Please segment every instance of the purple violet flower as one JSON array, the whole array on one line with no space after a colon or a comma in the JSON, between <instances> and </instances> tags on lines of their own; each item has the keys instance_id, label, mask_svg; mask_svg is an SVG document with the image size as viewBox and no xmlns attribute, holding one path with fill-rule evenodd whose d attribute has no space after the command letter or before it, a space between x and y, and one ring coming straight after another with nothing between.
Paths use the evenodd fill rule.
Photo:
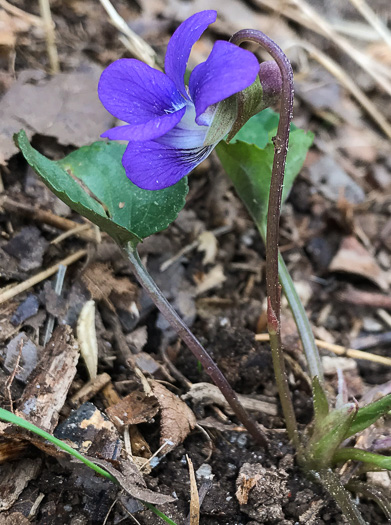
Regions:
<instances>
[{"instance_id":1,"label":"purple violet flower","mask_svg":"<svg viewBox=\"0 0 391 525\"><path fill-rule=\"evenodd\" d=\"M184 78L191 48L208 26L216 20L217 12L209 10L197 13L186 20L177 28L168 44L165 60L165 74L135 59L120 59L108 66L100 78L98 92L101 102L112 115L129 124L109 129L101 136L114 140L125 140L129 142L122 160L127 176L135 185L147 190L159 190L173 185L189 173L208 156L216 145L231 130L231 122L208 135L220 102L250 86L255 80L260 68L258 61L252 53L226 41L216 41L207 60L195 67L190 76L188 89L185 85Z\"/></svg>"}]
</instances>

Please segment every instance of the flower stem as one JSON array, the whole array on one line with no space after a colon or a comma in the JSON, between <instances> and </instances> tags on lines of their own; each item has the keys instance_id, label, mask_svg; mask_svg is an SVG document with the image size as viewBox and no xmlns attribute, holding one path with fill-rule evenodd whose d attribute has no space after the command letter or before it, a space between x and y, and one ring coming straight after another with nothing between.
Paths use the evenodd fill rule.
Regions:
<instances>
[{"instance_id":1,"label":"flower stem","mask_svg":"<svg viewBox=\"0 0 391 525\"><path fill-rule=\"evenodd\" d=\"M185 343L198 361L200 361L206 372L222 393L235 414L255 440L264 447L267 447L268 441L266 436L260 427L248 414L240 402L235 392L229 384L227 380L211 357L164 296L145 268L140 259L136 248L129 243L125 248L135 276L168 322L178 335Z\"/></svg>"},{"instance_id":2,"label":"flower stem","mask_svg":"<svg viewBox=\"0 0 391 525\"><path fill-rule=\"evenodd\" d=\"M231 38L231 42L238 45L245 41L255 42L268 51L279 67L281 72L282 82L280 117L276 136L273 141L275 148L269 198L267 222L266 247L266 282L268 301L268 327L273 363L280 400L289 436L296 448L300 446L297 431L297 424L287 377L281 341L280 318L280 289L278 271L279 224L285 166L288 147L290 128L293 112L293 74L291 64L286 56L276 43L263 33L256 30L247 29L239 31Z\"/></svg>"}]
</instances>

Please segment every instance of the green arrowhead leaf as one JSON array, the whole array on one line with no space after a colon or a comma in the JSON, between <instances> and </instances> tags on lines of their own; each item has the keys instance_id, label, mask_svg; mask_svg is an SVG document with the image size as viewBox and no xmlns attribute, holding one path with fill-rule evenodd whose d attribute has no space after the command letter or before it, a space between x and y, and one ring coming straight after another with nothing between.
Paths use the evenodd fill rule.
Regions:
<instances>
[{"instance_id":1,"label":"green arrowhead leaf","mask_svg":"<svg viewBox=\"0 0 391 525\"><path fill-rule=\"evenodd\" d=\"M243 201L258 227L262 232L266 232L266 221L272 169L274 154L274 147L271 139L276 134L276 119L278 123L278 115L270 110L265 110L251 119L239 132L235 137L232 143L228 144L220 142L216 151L225 170L232 181L238 194ZM304 162L308 150L313 140L313 134L296 128L292 128L287 159L283 193L283 202L287 197L294 181Z\"/></svg>"},{"instance_id":2,"label":"green arrowhead leaf","mask_svg":"<svg viewBox=\"0 0 391 525\"><path fill-rule=\"evenodd\" d=\"M359 432L365 429L375 422L381 417L387 413L391 410L391 394L388 394L380 399L366 406L359 409L355 418L352 424L349 428L345 437L346 438L350 437Z\"/></svg>"},{"instance_id":3,"label":"green arrowhead leaf","mask_svg":"<svg viewBox=\"0 0 391 525\"><path fill-rule=\"evenodd\" d=\"M183 207L188 189L187 180L183 179L174 186L158 191L143 190L132 184L126 176L121 161L125 146L112 142L107 143L102 141L83 147L57 162L52 161L43 156L31 146L24 131L20 131L15 137L15 141L27 161L49 188L69 206L105 231L120 245L129 242L136 243L148 236L164 229L172 222Z\"/></svg>"}]
</instances>

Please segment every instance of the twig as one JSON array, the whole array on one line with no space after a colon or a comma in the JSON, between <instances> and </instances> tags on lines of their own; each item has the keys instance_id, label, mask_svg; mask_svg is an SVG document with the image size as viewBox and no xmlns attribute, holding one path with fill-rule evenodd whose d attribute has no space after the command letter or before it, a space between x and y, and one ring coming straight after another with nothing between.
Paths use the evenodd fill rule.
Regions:
<instances>
[{"instance_id":1,"label":"twig","mask_svg":"<svg viewBox=\"0 0 391 525\"><path fill-rule=\"evenodd\" d=\"M55 40L55 36L54 25L51 14L50 5L50 0L39 0L39 3L41 15L44 24L46 35L47 51L49 59L50 67L50 72L53 74L57 74L59 71L59 62L57 49Z\"/></svg>"},{"instance_id":2,"label":"twig","mask_svg":"<svg viewBox=\"0 0 391 525\"><path fill-rule=\"evenodd\" d=\"M370 6L363 0L349 0L351 3L377 32L389 47L391 48L391 34L388 28L383 22L376 14Z\"/></svg>"},{"instance_id":3,"label":"twig","mask_svg":"<svg viewBox=\"0 0 391 525\"><path fill-rule=\"evenodd\" d=\"M16 361L12 372L10 376L7 380L5 384L9 399L10 405L10 411L13 412L13 403L11 391L11 387L17 372L19 365L21 357L24 344L23 338L22 338L19 343L19 349Z\"/></svg>"},{"instance_id":4,"label":"twig","mask_svg":"<svg viewBox=\"0 0 391 525\"><path fill-rule=\"evenodd\" d=\"M88 401L93 397L101 390L105 388L111 381L111 377L106 373L102 373L95 378L86 383L70 398L69 402L71 406L75 409L84 403Z\"/></svg>"},{"instance_id":5,"label":"twig","mask_svg":"<svg viewBox=\"0 0 391 525\"><path fill-rule=\"evenodd\" d=\"M124 44L134 57L144 62L151 67L155 67L158 61L155 51L138 35L133 31L130 28L123 18L118 13L109 0L100 0L101 4L109 16L112 23L127 39L120 38L121 42Z\"/></svg>"},{"instance_id":6,"label":"twig","mask_svg":"<svg viewBox=\"0 0 391 525\"><path fill-rule=\"evenodd\" d=\"M160 272L164 272L173 264L184 255L190 252L196 248L201 243L199 235L194 241L189 244L185 246L170 258L163 262L160 267ZM216 237L227 233L231 230L230 226L225 225L210 231Z\"/></svg>"},{"instance_id":7,"label":"twig","mask_svg":"<svg viewBox=\"0 0 391 525\"><path fill-rule=\"evenodd\" d=\"M67 266L77 261L83 257L88 254L87 250L80 250L65 258L49 268L41 272L21 283L17 285L6 289L2 294L0 289L0 305L19 294L27 290L42 281L55 274L58 270L60 265Z\"/></svg>"},{"instance_id":8,"label":"twig","mask_svg":"<svg viewBox=\"0 0 391 525\"><path fill-rule=\"evenodd\" d=\"M6 196L5 196L0 199L0 207L7 211L21 214L33 220L47 224L64 231L75 230L81 224L59 216L47 210L40 209L25 203L20 203ZM88 230L86 231L73 232L73 234L88 241L97 242L96 234L92 231Z\"/></svg>"},{"instance_id":9,"label":"twig","mask_svg":"<svg viewBox=\"0 0 391 525\"><path fill-rule=\"evenodd\" d=\"M44 23L42 19L30 13L28 13L17 7L11 4L6 0L0 0L0 6L6 11L17 17L22 19L26 21L32 25L39 27L43 27Z\"/></svg>"},{"instance_id":10,"label":"twig","mask_svg":"<svg viewBox=\"0 0 391 525\"><path fill-rule=\"evenodd\" d=\"M69 237L85 231L90 230L92 225L87 223L83 223L85 224L80 224L69 230L64 232L52 240L50 244L54 244L52 245L58 244Z\"/></svg>"},{"instance_id":11,"label":"twig","mask_svg":"<svg viewBox=\"0 0 391 525\"><path fill-rule=\"evenodd\" d=\"M391 310L391 297L380 293L361 291L350 286L337 294L337 298L339 302L346 303L354 305L371 307L378 308L382 308L387 310Z\"/></svg>"},{"instance_id":12,"label":"twig","mask_svg":"<svg viewBox=\"0 0 391 525\"><path fill-rule=\"evenodd\" d=\"M388 366L391 366L391 358L378 355L358 350L345 347L340 345L327 342L319 339L315 339L316 344L321 348L332 352L338 355L347 357L355 359L365 360ZM269 341L269 334L256 334L255 337L256 341L264 342Z\"/></svg>"},{"instance_id":13,"label":"twig","mask_svg":"<svg viewBox=\"0 0 391 525\"><path fill-rule=\"evenodd\" d=\"M63 285L66 271L67 267L63 265L59 265L59 269L58 269L56 281L54 290L57 296L61 295ZM52 335L55 320L55 316L50 313L48 320L45 332L43 347L47 344Z\"/></svg>"}]
</instances>

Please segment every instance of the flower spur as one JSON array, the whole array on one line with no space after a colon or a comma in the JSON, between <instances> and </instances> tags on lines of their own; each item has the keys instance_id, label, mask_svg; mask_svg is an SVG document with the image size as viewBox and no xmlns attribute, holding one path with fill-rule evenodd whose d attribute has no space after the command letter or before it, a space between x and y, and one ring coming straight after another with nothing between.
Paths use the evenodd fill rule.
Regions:
<instances>
[{"instance_id":1,"label":"flower spur","mask_svg":"<svg viewBox=\"0 0 391 525\"><path fill-rule=\"evenodd\" d=\"M219 103L250 86L256 79L260 69L258 61L252 53L226 41L216 41L207 60L195 67L190 76L187 88L184 79L191 48L208 26L216 20L216 11L207 10L197 13L186 20L179 26L168 43L165 61L165 74L135 59L120 59L108 66L102 74L98 88L99 99L112 115L128 124L110 129L101 135L107 139L129 141L122 160L127 177L136 185L147 190L159 190L175 184L206 158L217 144L231 129L233 121L225 119L221 125L214 126L213 134L211 127L218 112Z\"/></svg>"}]
</instances>

